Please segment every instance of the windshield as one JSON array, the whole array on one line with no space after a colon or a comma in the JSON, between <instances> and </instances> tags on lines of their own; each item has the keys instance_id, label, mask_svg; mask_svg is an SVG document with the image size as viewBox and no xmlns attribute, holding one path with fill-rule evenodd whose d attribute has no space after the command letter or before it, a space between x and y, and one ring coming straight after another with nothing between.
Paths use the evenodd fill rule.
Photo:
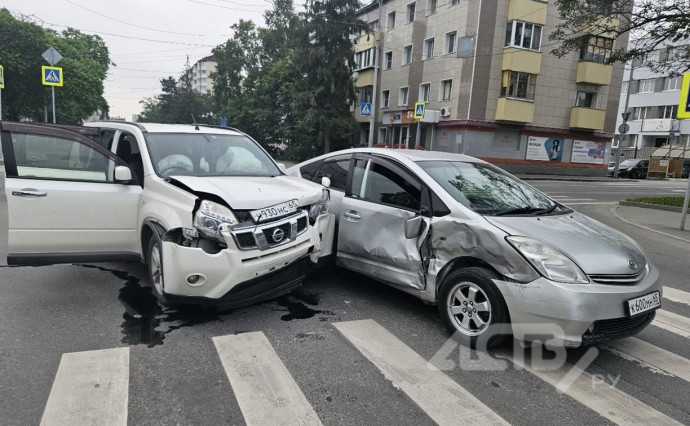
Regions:
<instances>
[{"instance_id":1,"label":"windshield","mask_svg":"<svg viewBox=\"0 0 690 426\"><path fill-rule=\"evenodd\" d=\"M203 176L276 176L282 173L268 155L255 142L243 135L216 134L164 133L147 133L146 140L153 166L157 174L163 177L174 175Z\"/></svg>"},{"instance_id":2,"label":"windshield","mask_svg":"<svg viewBox=\"0 0 690 426\"><path fill-rule=\"evenodd\" d=\"M416 163L422 168L457 201L464 206L480 214L487 215L520 215L560 213L569 210L551 200L545 195L528 185L504 172L499 168L485 164L454 161L425 161Z\"/></svg>"},{"instance_id":3,"label":"windshield","mask_svg":"<svg viewBox=\"0 0 690 426\"><path fill-rule=\"evenodd\" d=\"M628 159L630 160L625 160L619 164L619 167L631 167L635 165L638 161L636 160L632 160Z\"/></svg>"}]
</instances>

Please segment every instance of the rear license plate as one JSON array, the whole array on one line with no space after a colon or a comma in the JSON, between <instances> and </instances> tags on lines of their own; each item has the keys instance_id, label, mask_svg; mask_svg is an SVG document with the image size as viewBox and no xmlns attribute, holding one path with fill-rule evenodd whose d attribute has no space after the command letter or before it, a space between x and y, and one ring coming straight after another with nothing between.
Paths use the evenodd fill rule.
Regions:
<instances>
[{"instance_id":1,"label":"rear license plate","mask_svg":"<svg viewBox=\"0 0 690 426\"><path fill-rule=\"evenodd\" d=\"M634 316L641 313L659 308L661 303L660 300L660 295L659 291L657 291L643 296L628 300L627 303L628 308L628 312L630 316Z\"/></svg>"},{"instance_id":2,"label":"rear license plate","mask_svg":"<svg viewBox=\"0 0 690 426\"><path fill-rule=\"evenodd\" d=\"M251 211L250 213L255 222L261 222L272 219L272 218L281 217L294 212L299 208L298 203L296 199L288 201L268 207Z\"/></svg>"}]
</instances>

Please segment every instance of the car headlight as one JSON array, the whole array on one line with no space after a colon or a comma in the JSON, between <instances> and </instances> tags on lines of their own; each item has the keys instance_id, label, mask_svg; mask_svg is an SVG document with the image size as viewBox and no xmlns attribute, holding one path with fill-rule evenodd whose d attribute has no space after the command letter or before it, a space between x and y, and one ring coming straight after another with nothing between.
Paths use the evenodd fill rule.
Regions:
<instances>
[{"instance_id":1,"label":"car headlight","mask_svg":"<svg viewBox=\"0 0 690 426\"><path fill-rule=\"evenodd\" d=\"M312 225L320 215L328 214L330 212L329 205L330 197L328 189L322 189L322 198L318 202L311 205L309 209L309 218Z\"/></svg>"},{"instance_id":2,"label":"car headlight","mask_svg":"<svg viewBox=\"0 0 690 426\"><path fill-rule=\"evenodd\" d=\"M237 224L238 221L230 209L220 204L206 200L202 200L198 209L194 216L194 227L201 233L206 236L224 242L220 234L221 225L226 225L231 226Z\"/></svg>"},{"instance_id":3,"label":"car headlight","mask_svg":"<svg viewBox=\"0 0 690 426\"><path fill-rule=\"evenodd\" d=\"M543 276L557 282L585 284L590 282L582 270L569 258L554 248L540 241L531 238L519 236L510 236L505 239L531 263L534 268Z\"/></svg>"}]
</instances>

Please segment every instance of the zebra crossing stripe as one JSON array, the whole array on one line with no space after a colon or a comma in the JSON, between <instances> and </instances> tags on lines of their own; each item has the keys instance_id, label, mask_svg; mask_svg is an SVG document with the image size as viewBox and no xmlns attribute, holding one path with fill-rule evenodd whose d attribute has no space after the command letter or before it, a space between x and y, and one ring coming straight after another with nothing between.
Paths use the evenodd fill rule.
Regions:
<instances>
[{"instance_id":1,"label":"zebra crossing stripe","mask_svg":"<svg viewBox=\"0 0 690 426\"><path fill-rule=\"evenodd\" d=\"M214 344L233 389L238 403L247 425L321 425L319 418L265 336L261 331L234 335L213 337Z\"/></svg>"},{"instance_id":2,"label":"zebra crossing stripe","mask_svg":"<svg viewBox=\"0 0 690 426\"><path fill-rule=\"evenodd\" d=\"M619 351L647 364L669 373L686 381L690 382L690 361L685 358L666 350L636 338L628 338L609 342L605 345Z\"/></svg>"},{"instance_id":3,"label":"zebra crossing stripe","mask_svg":"<svg viewBox=\"0 0 690 426\"><path fill-rule=\"evenodd\" d=\"M671 331L684 337L690 337L690 319L680 315L661 309L657 310L655 319L651 324L670 331Z\"/></svg>"},{"instance_id":4,"label":"zebra crossing stripe","mask_svg":"<svg viewBox=\"0 0 690 426\"><path fill-rule=\"evenodd\" d=\"M361 320L335 323L335 327L396 386L406 393L430 418L440 425L457 425L463 418L472 420L473 424L508 424L504 419L443 373L373 320Z\"/></svg>"},{"instance_id":5,"label":"zebra crossing stripe","mask_svg":"<svg viewBox=\"0 0 690 426\"><path fill-rule=\"evenodd\" d=\"M675 289L670 287L664 286L663 289L663 297L674 302L690 305L690 293L680 290Z\"/></svg>"},{"instance_id":6,"label":"zebra crossing stripe","mask_svg":"<svg viewBox=\"0 0 690 426\"><path fill-rule=\"evenodd\" d=\"M41 421L41 426L56 425L126 425L128 412L129 362L129 348L115 348L110 349L63 354Z\"/></svg>"},{"instance_id":7,"label":"zebra crossing stripe","mask_svg":"<svg viewBox=\"0 0 690 426\"><path fill-rule=\"evenodd\" d=\"M524 361L504 354L505 358L510 359L514 363L552 386L558 387L562 392L616 424L623 425L657 424L670 425L680 425L682 424L616 388L607 384L593 385L598 382L588 373L574 365L566 363L563 367L557 370L538 369L531 366L529 361ZM566 380L568 387L559 386Z\"/></svg>"}]
</instances>

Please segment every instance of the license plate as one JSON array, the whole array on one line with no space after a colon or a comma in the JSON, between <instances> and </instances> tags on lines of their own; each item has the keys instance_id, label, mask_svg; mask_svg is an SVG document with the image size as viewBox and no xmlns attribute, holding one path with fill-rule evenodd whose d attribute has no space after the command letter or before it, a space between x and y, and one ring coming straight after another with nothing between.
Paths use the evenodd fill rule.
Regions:
<instances>
[{"instance_id":1,"label":"license plate","mask_svg":"<svg viewBox=\"0 0 690 426\"><path fill-rule=\"evenodd\" d=\"M294 212L299 208L298 204L297 199L292 200L264 208L251 211L250 213L255 222L260 222L272 219L272 218L281 217Z\"/></svg>"},{"instance_id":2,"label":"license plate","mask_svg":"<svg viewBox=\"0 0 690 426\"><path fill-rule=\"evenodd\" d=\"M659 290L655 292L642 296L627 301L629 315L632 316L648 311L653 310L660 307L661 303Z\"/></svg>"}]
</instances>

